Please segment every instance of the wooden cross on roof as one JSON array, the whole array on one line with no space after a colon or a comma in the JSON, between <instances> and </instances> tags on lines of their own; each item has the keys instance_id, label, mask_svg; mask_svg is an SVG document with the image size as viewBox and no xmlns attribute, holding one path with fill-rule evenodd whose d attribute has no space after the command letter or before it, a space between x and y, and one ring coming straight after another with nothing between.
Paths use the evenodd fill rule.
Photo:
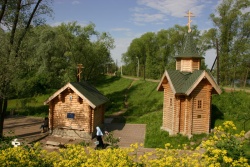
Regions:
<instances>
[{"instance_id":1,"label":"wooden cross on roof","mask_svg":"<svg viewBox=\"0 0 250 167\"><path fill-rule=\"evenodd\" d=\"M80 75L82 72L83 65L81 64L77 64L77 81L80 82Z\"/></svg>"},{"instance_id":2,"label":"wooden cross on roof","mask_svg":"<svg viewBox=\"0 0 250 167\"><path fill-rule=\"evenodd\" d=\"M188 25L187 23L188 27L188 31L190 34L191 30L191 21L192 23L191 17L196 17L192 14L194 13L192 13L189 11L188 11L186 16L184 17L188 17Z\"/></svg>"}]
</instances>

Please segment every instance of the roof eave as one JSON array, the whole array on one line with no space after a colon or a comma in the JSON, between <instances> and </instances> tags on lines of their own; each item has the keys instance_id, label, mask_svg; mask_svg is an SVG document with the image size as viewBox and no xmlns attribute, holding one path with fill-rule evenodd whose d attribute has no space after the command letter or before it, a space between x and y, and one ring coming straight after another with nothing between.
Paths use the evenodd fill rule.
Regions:
<instances>
[{"instance_id":1,"label":"roof eave","mask_svg":"<svg viewBox=\"0 0 250 167\"><path fill-rule=\"evenodd\" d=\"M52 100L56 97L63 91L67 88L69 87L70 83L67 83L67 84L57 91L47 99L44 103L44 105L46 105Z\"/></svg>"},{"instance_id":2,"label":"roof eave","mask_svg":"<svg viewBox=\"0 0 250 167\"><path fill-rule=\"evenodd\" d=\"M169 75L167 71L165 71L162 77L160 82L157 87L157 91L160 91L160 89L162 85L162 83L165 77L167 78L169 85L170 83L170 87L175 95L176 91L172 83Z\"/></svg>"},{"instance_id":3,"label":"roof eave","mask_svg":"<svg viewBox=\"0 0 250 167\"><path fill-rule=\"evenodd\" d=\"M203 78L206 78L218 94L221 94L222 92L220 88L211 76L204 70L202 73L197 79L191 87L187 90L185 94L187 94L189 96L191 93L197 86L201 81Z\"/></svg>"},{"instance_id":4,"label":"roof eave","mask_svg":"<svg viewBox=\"0 0 250 167\"><path fill-rule=\"evenodd\" d=\"M84 96L70 83L67 83L66 85L57 91L44 102L44 106L45 105L49 104L49 102L59 95L59 94L65 90L65 89L70 88L79 96L83 99L86 100L89 105L94 109L98 106L95 105Z\"/></svg>"},{"instance_id":5,"label":"roof eave","mask_svg":"<svg viewBox=\"0 0 250 167\"><path fill-rule=\"evenodd\" d=\"M219 86L213 78L211 78L211 77L206 71L205 75L206 77L209 81L214 89L217 93L217 94L221 94L222 92L222 91Z\"/></svg>"},{"instance_id":6,"label":"roof eave","mask_svg":"<svg viewBox=\"0 0 250 167\"><path fill-rule=\"evenodd\" d=\"M205 72L204 70L198 78L197 78L195 82L194 81L192 86L190 86L190 88L184 93L189 96L191 93L197 86L204 77L205 76Z\"/></svg>"},{"instance_id":7,"label":"roof eave","mask_svg":"<svg viewBox=\"0 0 250 167\"><path fill-rule=\"evenodd\" d=\"M98 106L95 105L84 96L80 93L82 92L79 92L70 82L71 87L70 88L76 93L78 93L76 94L82 98L82 99L86 100L89 105L94 109Z\"/></svg>"},{"instance_id":8,"label":"roof eave","mask_svg":"<svg viewBox=\"0 0 250 167\"><path fill-rule=\"evenodd\" d=\"M200 56L195 56L192 55L188 56L176 56L173 58L177 58L175 59L180 58L184 58L188 59L192 58L201 59L206 59L204 57Z\"/></svg>"},{"instance_id":9,"label":"roof eave","mask_svg":"<svg viewBox=\"0 0 250 167\"><path fill-rule=\"evenodd\" d=\"M166 74L166 70L163 75L162 76L162 77L157 87L157 91L161 91L161 89L162 83L166 75L165 72Z\"/></svg>"}]
</instances>

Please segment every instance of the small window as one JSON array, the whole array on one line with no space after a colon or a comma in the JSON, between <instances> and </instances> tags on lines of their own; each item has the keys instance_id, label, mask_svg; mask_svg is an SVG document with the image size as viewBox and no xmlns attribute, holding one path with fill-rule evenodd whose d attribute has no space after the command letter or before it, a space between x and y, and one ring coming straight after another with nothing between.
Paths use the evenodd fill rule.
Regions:
<instances>
[{"instance_id":1,"label":"small window","mask_svg":"<svg viewBox=\"0 0 250 167\"><path fill-rule=\"evenodd\" d=\"M74 119L75 115L75 113L67 113L67 118L72 119Z\"/></svg>"},{"instance_id":2,"label":"small window","mask_svg":"<svg viewBox=\"0 0 250 167\"><path fill-rule=\"evenodd\" d=\"M197 108L200 109L202 108L202 100L198 100L197 103Z\"/></svg>"},{"instance_id":3,"label":"small window","mask_svg":"<svg viewBox=\"0 0 250 167\"><path fill-rule=\"evenodd\" d=\"M201 115L197 115L197 118L201 118Z\"/></svg>"},{"instance_id":4,"label":"small window","mask_svg":"<svg viewBox=\"0 0 250 167\"><path fill-rule=\"evenodd\" d=\"M172 106L173 105L172 98L170 98L170 102L169 105Z\"/></svg>"}]
</instances>

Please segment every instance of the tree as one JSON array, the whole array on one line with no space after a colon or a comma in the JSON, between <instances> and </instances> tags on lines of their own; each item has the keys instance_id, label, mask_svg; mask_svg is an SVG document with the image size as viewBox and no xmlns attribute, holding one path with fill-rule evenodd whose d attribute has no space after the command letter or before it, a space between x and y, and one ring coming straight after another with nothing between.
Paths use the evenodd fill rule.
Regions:
<instances>
[{"instance_id":1,"label":"tree","mask_svg":"<svg viewBox=\"0 0 250 167\"><path fill-rule=\"evenodd\" d=\"M244 78L247 72L246 61L250 54L249 50L250 44L250 14L244 9L249 8L250 4L250 0L223 0L221 4L217 7L216 12L210 15L215 27L213 34L217 36L214 37L217 38L219 42L220 67L220 78L221 82L225 85L229 85L229 84L237 79ZM214 39L211 41L215 41Z\"/></svg>"},{"instance_id":2,"label":"tree","mask_svg":"<svg viewBox=\"0 0 250 167\"><path fill-rule=\"evenodd\" d=\"M187 27L183 26L175 25L175 26L166 30L161 30L156 33L149 32L144 34L139 38L134 39L131 43L126 53L124 53L122 58L124 63L125 63L124 72L128 72L133 75L137 74L136 73L137 58L139 57L140 67L143 67L143 74L144 80L146 76L153 79L159 79L162 75L165 69L175 69L175 60L174 56L180 54L181 50L184 40L185 35L187 32ZM207 48L204 42L200 42L200 33L197 29L197 26L192 26L192 33L194 37L195 41L197 45L197 50L200 55L204 55ZM202 68L206 68L203 61L202 64L203 64Z\"/></svg>"},{"instance_id":3,"label":"tree","mask_svg":"<svg viewBox=\"0 0 250 167\"><path fill-rule=\"evenodd\" d=\"M123 63L124 61L125 65L124 72L125 70L127 74L132 75L136 75L136 71L138 60L139 58L139 63L141 63L141 59L142 61L144 54L145 56L144 49L144 44L143 46L142 41L140 38L136 38L134 39L133 39L127 51L127 52L122 55Z\"/></svg>"},{"instance_id":4,"label":"tree","mask_svg":"<svg viewBox=\"0 0 250 167\"><path fill-rule=\"evenodd\" d=\"M114 48L114 41L110 34L105 32L100 33L95 30L95 25L92 23L84 27L82 27L75 22L72 23L62 24L56 28L58 32L58 41L56 41L59 45L63 45L60 47L64 48L64 54L66 58L68 64L66 68L64 80L66 82L70 81L75 80L76 72L76 68L77 64L82 64L84 68L81 75L85 81L96 77L102 73L107 64L114 63L110 55L110 50Z\"/></svg>"},{"instance_id":5,"label":"tree","mask_svg":"<svg viewBox=\"0 0 250 167\"><path fill-rule=\"evenodd\" d=\"M100 33L96 31L93 23L90 24L84 27L80 26L77 22L66 23L68 24L63 23L59 26L53 27L46 25L35 27L30 29L29 34L22 43L25 44L25 49L20 54L23 60L20 64L18 72L15 79L12 84L15 88L18 98L23 97L30 97L39 94L47 93L47 90L54 89L58 89L68 82L76 81L77 64L82 64L84 68L82 69L81 78L84 80L88 80L94 78L103 73L107 63L112 64L113 61L110 56L110 50L113 46L113 42L112 39L108 33Z\"/></svg>"},{"instance_id":6,"label":"tree","mask_svg":"<svg viewBox=\"0 0 250 167\"><path fill-rule=\"evenodd\" d=\"M0 2L0 23L2 34L4 34L2 38L6 43L4 44L5 48L1 47L1 68L0 77L1 77L0 84L0 138L4 137L3 136L3 129L4 119L6 112L8 103L8 98L11 97L13 90L12 84L15 72L19 64L23 60L20 55L21 51L24 47L22 42L32 25L32 26L36 26L42 24L45 20L41 16L45 14L50 14L51 10L49 6L50 1L43 0L31 0L27 1L21 0L5 0Z\"/></svg>"}]
</instances>

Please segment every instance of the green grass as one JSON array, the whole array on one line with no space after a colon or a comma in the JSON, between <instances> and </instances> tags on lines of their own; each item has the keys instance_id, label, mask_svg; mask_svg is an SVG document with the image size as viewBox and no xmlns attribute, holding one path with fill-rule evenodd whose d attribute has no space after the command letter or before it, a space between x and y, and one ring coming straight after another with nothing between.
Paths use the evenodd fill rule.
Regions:
<instances>
[{"instance_id":1,"label":"green grass","mask_svg":"<svg viewBox=\"0 0 250 167\"><path fill-rule=\"evenodd\" d=\"M122 78L116 77L107 77L103 80L95 84L96 88L108 98L109 98L110 102L107 104L106 109L106 113L105 113L107 116L115 112L122 110L125 106L124 107L125 97L126 93L129 87L133 81L129 79Z\"/></svg>"},{"instance_id":2,"label":"green grass","mask_svg":"<svg viewBox=\"0 0 250 167\"><path fill-rule=\"evenodd\" d=\"M128 108L127 113L126 111L125 116L135 117L136 118L152 112L159 111L161 108L162 110L163 102L163 93L161 92L157 92L156 90L158 83L151 82L140 80L138 81L134 81L132 87L129 89L127 94Z\"/></svg>"},{"instance_id":3,"label":"green grass","mask_svg":"<svg viewBox=\"0 0 250 167\"><path fill-rule=\"evenodd\" d=\"M217 126L222 124L225 120L229 120L233 121L237 128L237 130L238 134L241 130L249 131L250 129L250 94L246 92L242 91L236 91L238 92L234 92L228 93L224 92L220 95L214 95L212 100L213 106L213 111L212 115L214 122L214 126Z\"/></svg>"},{"instance_id":4,"label":"green grass","mask_svg":"<svg viewBox=\"0 0 250 167\"><path fill-rule=\"evenodd\" d=\"M48 115L48 105L43 105L44 101L49 97L49 94L45 95L42 95L34 97L29 98L17 99L10 100L8 101L8 105L7 114L9 114L13 111L15 115L19 115L32 116L44 117Z\"/></svg>"},{"instance_id":5,"label":"green grass","mask_svg":"<svg viewBox=\"0 0 250 167\"><path fill-rule=\"evenodd\" d=\"M205 134L195 135L189 140L186 136L179 135L172 137L169 136L168 132L161 130L162 122L163 92L156 91L158 83L140 80L138 81L117 77L102 77L99 79L92 83L97 89L110 99L110 103L107 104L106 111L106 117L113 113L122 110L127 109L127 112L120 117L115 119L115 122L138 123L147 124L146 133L145 147L159 148L163 148L166 143L171 143L174 148L178 148L178 145L186 144L189 146L197 146L206 135ZM249 132L250 128L250 121L247 122L246 119L249 118L250 100L250 93L242 92L226 93L224 92L220 95L214 95L212 103L212 126L219 126L225 121L230 120L234 122L238 129L238 132L244 129ZM14 109L21 115L33 115L42 116L48 113L48 106L44 106L43 103L52 93L46 95L23 99L10 100L8 110ZM246 146L246 150L250 150L250 146Z\"/></svg>"}]
</instances>

